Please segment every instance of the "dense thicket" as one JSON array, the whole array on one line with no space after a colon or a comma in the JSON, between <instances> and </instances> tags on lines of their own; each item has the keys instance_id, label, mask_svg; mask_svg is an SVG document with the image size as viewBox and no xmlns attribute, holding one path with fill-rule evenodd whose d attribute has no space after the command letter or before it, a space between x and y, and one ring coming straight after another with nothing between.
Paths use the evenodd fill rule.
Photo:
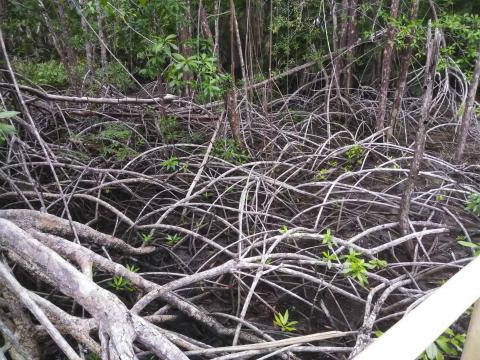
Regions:
<instances>
[{"instance_id":1,"label":"dense thicket","mask_svg":"<svg viewBox=\"0 0 480 360\"><path fill-rule=\"evenodd\" d=\"M0 347L0 359L267 359L350 359L480 252L480 153L477 92L480 75L480 4L475 0L275 0L263 1L249 0L0 0ZM421 355L422 359L460 358L469 316L468 311Z\"/></svg>"}]
</instances>

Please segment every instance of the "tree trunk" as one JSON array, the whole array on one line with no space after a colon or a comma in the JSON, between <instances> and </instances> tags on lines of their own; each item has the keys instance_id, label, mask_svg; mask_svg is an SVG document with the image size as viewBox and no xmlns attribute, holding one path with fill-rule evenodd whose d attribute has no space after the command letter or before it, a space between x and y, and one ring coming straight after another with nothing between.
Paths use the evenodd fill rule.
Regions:
<instances>
[{"instance_id":1,"label":"tree trunk","mask_svg":"<svg viewBox=\"0 0 480 360\"><path fill-rule=\"evenodd\" d=\"M186 19L181 25L179 31L180 49L183 57L188 58L191 56L191 49L187 42L192 38L189 26L189 24L191 21L190 5L189 2L186 6ZM192 88L191 83L193 79L193 76L191 72L187 71L188 72L184 72L183 80L186 84L183 96L190 97L192 94Z\"/></svg>"},{"instance_id":2,"label":"tree trunk","mask_svg":"<svg viewBox=\"0 0 480 360\"><path fill-rule=\"evenodd\" d=\"M387 29L386 38L386 44L383 53L383 58L381 79L381 83L379 91L379 100L377 117L376 122L376 131L381 131L384 127L384 121L386 110L389 83L391 68L391 63L394 45L395 30L393 25L388 25ZM390 15L391 19L396 19L398 14L399 4L399 0L392 0L391 2Z\"/></svg>"},{"instance_id":3,"label":"tree trunk","mask_svg":"<svg viewBox=\"0 0 480 360\"><path fill-rule=\"evenodd\" d=\"M100 59L102 76L105 77L107 70L108 63L107 56L107 41L104 32L103 23L104 17L102 8L99 0L95 0L96 12L96 17L98 30L98 34L100 43Z\"/></svg>"},{"instance_id":4,"label":"tree trunk","mask_svg":"<svg viewBox=\"0 0 480 360\"><path fill-rule=\"evenodd\" d=\"M429 26L427 44L427 61L425 69L425 82L424 86L425 92L423 99L423 103L421 111L421 117L418 122L418 127L416 135L414 155L411 163L410 170L406 183L405 189L400 204L399 226L401 236L409 235L409 215L412 195L414 191L416 180L418 176L421 163L423 156L425 145L426 126L429 122L433 93L433 86L438 58L441 39L440 31L436 28L433 42L430 28ZM413 245L407 241L407 248L412 255L413 253Z\"/></svg>"},{"instance_id":5,"label":"tree trunk","mask_svg":"<svg viewBox=\"0 0 480 360\"><path fill-rule=\"evenodd\" d=\"M462 118L460 123L460 127L458 135L457 146L455 156L455 161L459 162L462 160L467 138L468 133L470 126L476 95L480 76L480 44L478 50L478 55L473 75L471 81L469 85L469 89L465 103Z\"/></svg>"},{"instance_id":6,"label":"tree trunk","mask_svg":"<svg viewBox=\"0 0 480 360\"><path fill-rule=\"evenodd\" d=\"M214 39L213 54L220 62L219 53L219 41L220 37L219 24L219 20L221 8L221 4L220 0L215 1L215 10L214 8L215 13L214 32L215 30Z\"/></svg>"},{"instance_id":7,"label":"tree trunk","mask_svg":"<svg viewBox=\"0 0 480 360\"><path fill-rule=\"evenodd\" d=\"M346 42L347 49L346 52L346 72L343 85L342 86L346 89L346 93L349 94L352 86L352 69L354 58L353 46L357 40L356 17L356 13L358 2L358 0L350 0L348 11L347 41Z\"/></svg>"},{"instance_id":8,"label":"tree trunk","mask_svg":"<svg viewBox=\"0 0 480 360\"><path fill-rule=\"evenodd\" d=\"M239 118L236 107L237 107L237 94L235 81L235 20L234 1L230 0L230 41L231 71L231 92L227 96L227 101L228 117L233 138L239 145L241 140L240 131Z\"/></svg>"},{"instance_id":9,"label":"tree trunk","mask_svg":"<svg viewBox=\"0 0 480 360\"><path fill-rule=\"evenodd\" d=\"M92 44L88 38L89 34L90 34L89 28L87 22L86 16L84 10L85 0L78 0L78 2L80 6L81 26L84 36L87 37L86 41L85 42L85 51L87 67L88 72L89 70L90 76L94 76L93 53L93 48Z\"/></svg>"},{"instance_id":10,"label":"tree trunk","mask_svg":"<svg viewBox=\"0 0 480 360\"><path fill-rule=\"evenodd\" d=\"M213 36L209 26L206 14L205 8L202 1L200 1L199 6L199 11L198 9L200 27L205 37L213 40Z\"/></svg>"},{"instance_id":11,"label":"tree trunk","mask_svg":"<svg viewBox=\"0 0 480 360\"><path fill-rule=\"evenodd\" d=\"M402 53L400 60L400 64L399 77L395 94L389 121L389 127L387 135L389 139L393 134L398 114L403 96L405 91L407 80L408 72L410 61L413 51L412 42L413 44L413 38L415 35L415 29L412 29L411 34L406 38L405 43L405 48ZM410 21L414 21L417 17L419 5L419 0L413 0L412 6L409 19Z\"/></svg>"}]
</instances>

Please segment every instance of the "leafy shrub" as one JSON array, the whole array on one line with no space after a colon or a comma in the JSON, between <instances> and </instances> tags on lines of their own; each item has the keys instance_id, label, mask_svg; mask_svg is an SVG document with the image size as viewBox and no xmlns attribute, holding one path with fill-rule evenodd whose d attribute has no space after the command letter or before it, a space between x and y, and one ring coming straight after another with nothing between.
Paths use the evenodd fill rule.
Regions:
<instances>
[{"instance_id":1,"label":"leafy shrub","mask_svg":"<svg viewBox=\"0 0 480 360\"><path fill-rule=\"evenodd\" d=\"M167 117L169 116L160 118L160 126L161 130L166 142L171 143L175 142L184 135L184 133L179 123L175 117Z\"/></svg>"},{"instance_id":2,"label":"leafy shrub","mask_svg":"<svg viewBox=\"0 0 480 360\"><path fill-rule=\"evenodd\" d=\"M37 63L24 60L13 60L13 66L15 71L35 83L41 85L43 84L61 88L68 86L69 80L65 69L62 63L57 60L52 60L44 62L39 62Z\"/></svg>"},{"instance_id":3,"label":"leafy shrub","mask_svg":"<svg viewBox=\"0 0 480 360\"><path fill-rule=\"evenodd\" d=\"M136 85L132 79L125 71L123 67L119 63L115 61L116 62L110 62L107 67L106 75L106 79L108 83L112 85L119 90L123 92L127 92L136 89ZM100 78L99 74L101 70L99 69L97 72L97 77Z\"/></svg>"},{"instance_id":4,"label":"leafy shrub","mask_svg":"<svg viewBox=\"0 0 480 360\"><path fill-rule=\"evenodd\" d=\"M235 164L243 164L249 160L250 158L246 151L240 148L240 146L232 139L220 139L215 141L212 151L213 155L226 161Z\"/></svg>"}]
</instances>

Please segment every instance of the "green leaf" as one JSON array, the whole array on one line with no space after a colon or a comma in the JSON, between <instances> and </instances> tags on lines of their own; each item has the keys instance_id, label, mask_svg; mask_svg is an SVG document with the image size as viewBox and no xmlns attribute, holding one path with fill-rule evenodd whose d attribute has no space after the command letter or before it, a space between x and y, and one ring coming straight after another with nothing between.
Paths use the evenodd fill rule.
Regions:
<instances>
[{"instance_id":1,"label":"green leaf","mask_svg":"<svg viewBox=\"0 0 480 360\"><path fill-rule=\"evenodd\" d=\"M437 355L439 352L437 347L435 343L432 343L426 350L426 354L428 359L431 360L435 360L437 359Z\"/></svg>"},{"instance_id":2,"label":"green leaf","mask_svg":"<svg viewBox=\"0 0 480 360\"><path fill-rule=\"evenodd\" d=\"M19 114L19 112L13 111L3 111L5 112L0 112L0 119L4 119L13 117Z\"/></svg>"},{"instance_id":3,"label":"green leaf","mask_svg":"<svg viewBox=\"0 0 480 360\"><path fill-rule=\"evenodd\" d=\"M458 241L458 244L462 245L462 246L471 248L475 249L480 248L480 245L467 241Z\"/></svg>"}]
</instances>

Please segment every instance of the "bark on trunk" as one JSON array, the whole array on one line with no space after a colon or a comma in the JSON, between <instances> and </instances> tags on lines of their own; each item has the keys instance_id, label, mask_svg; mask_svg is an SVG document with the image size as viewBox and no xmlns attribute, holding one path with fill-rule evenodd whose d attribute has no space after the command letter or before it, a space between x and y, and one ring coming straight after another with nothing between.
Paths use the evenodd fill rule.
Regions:
<instances>
[{"instance_id":1,"label":"bark on trunk","mask_svg":"<svg viewBox=\"0 0 480 360\"><path fill-rule=\"evenodd\" d=\"M346 44L347 48L346 55L347 62L346 63L346 72L344 82L342 86L346 89L346 93L349 94L352 86L352 69L354 58L354 53L353 46L357 40L356 17L356 13L358 2L358 0L350 0L348 11L347 39Z\"/></svg>"},{"instance_id":2,"label":"bark on trunk","mask_svg":"<svg viewBox=\"0 0 480 360\"><path fill-rule=\"evenodd\" d=\"M107 54L107 47L106 49L107 43L106 38L104 32L103 23L104 17L102 8L99 0L96 0L95 4L96 6L96 17L98 30L98 34L100 43L100 59L102 76L105 77L107 70L108 63Z\"/></svg>"},{"instance_id":3,"label":"bark on trunk","mask_svg":"<svg viewBox=\"0 0 480 360\"><path fill-rule=\"evenodd\" d=\"M235 82L235 20L234 1L230 0L230 41L231 71L231 84L232 88L230 93L227 96L226 103L227 101L228 117L233 139L240 144L240 131L239 118L236 107L237 107L237 94Z\"/></svg>"},{"instance_id":4,"label":"bark on trunk","mask_svg":"<svg viewBox=\"0 0 480 360\"><path fill-rule=\"evenodd\" d=\"M81 27L84 34L87 38L85 42L85 51L87 67L91 77L92 76L94 75L93 54L93 48L92 44L88 38L88 34L90 34L89 28L87 22L86 16L84 11L85 0L78 0L80 6L81 18Z\"/></svg>"},{"instance_id":5,"label":"bark on trunk","mask_svg":"<svg viewBox=\"0 0 480 360\"><path fill-rule=\"evenodd\" d=\"M415 35L415 29L412 29L411 34L406 38L405 43L405 48L402 53L400 60L400 66L399 77L395 94L389 121L389 127L387 135L390 138L393 134L398 114L403 96L405 92L410 61L413 51L412 42L413 44L413 38ZM413 0L409 21L414 21L417 17L419 4L419 0Z\"/></svg>"},{"instance_id":6,"label":"bark on trunk","mask_svg":"<svg viewBox=\"0 0 480 360\"><path fill-rule=\"evenodd\" d=\"M425 71L425 82L424 86L425 92L423 99L423 103L421 111L421 117L418 122L418 127L416 135L414 155L411 163L410 170L406 183L405 189L400 204L399 226L401 236L406 236L409 232L409 215L412 195L414 190L424 152L426 127L429 121L433 94L433 86L435 73L438 59L441 37L439 30L435 29L435 36L432 41L431 29L429 28L427 43L427 61ZM407 249L412 255L414 249L413 245L407 241Z\"/></svg>"},{"instance_id":7,"label":"bark on trunk","mask_svg":"<svg viewBox=\"0 0 480 360\"><path fill-rule=\"evenodd\" d=\"M464 152L468 133L470 126L476 95L480 76L480 45L479 43L478 51L478 55L473 75L471 81L469 85L469 89L465 103L464 109L459 129L455 159L456 162L461 162L463 157Z\"/></svg>"},{"instance_id":8,"label":"bark on trunk","mask_svg":"<svg viewBox=\"0 0 480 360\"><path fill-rule=\"evenodd\" d=\"M386 44L383 53L383 57L381 77L381 83L379 91L379 100L377 117L376 122L376 131L381 131L384 127L384 121L386 110L389 83L391 68L391 63L394 45L395 30L393 25L389 25L387 29L386 38ZM396 19L398 14L399 4L399 0L391 0L390 16L392 19Z\"/></svg>"}]
</instances>

